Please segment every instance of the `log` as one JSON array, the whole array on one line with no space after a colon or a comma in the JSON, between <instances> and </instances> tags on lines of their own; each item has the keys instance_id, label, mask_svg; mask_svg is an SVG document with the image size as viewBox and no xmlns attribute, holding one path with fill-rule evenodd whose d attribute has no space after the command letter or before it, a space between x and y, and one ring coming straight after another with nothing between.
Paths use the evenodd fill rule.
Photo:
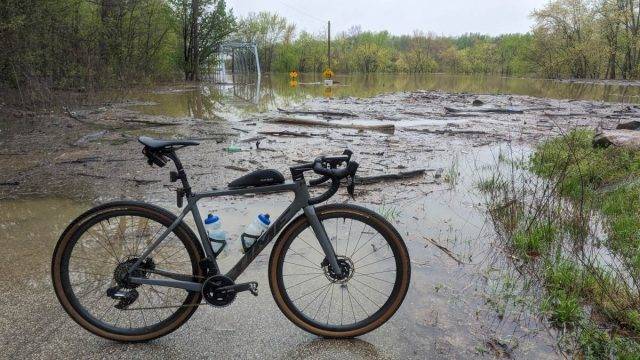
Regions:
<instances>
[{"instance_id":1,"label":"log","mask_svg":"<svg viewBox=\"0 0 640 360\"><path fill-rule=\"evenodd\" d=\"M408 131L424 133L430 134L445 135L487 135L491 133L479 130L451 130L447 129L443 130L419 129L406 128L402 130Z\"/></svg>"},{"instance_id":2,"label":"log","mask_svg":"<svg viewBox=\"0 0 640 360\"><path fill-rule=\"evenodd\" d=\"M343 112L331 111L327 111L307 110L309 111L301 110L288 110L277 108L279 112L289 115L297 114L306 115L316 115L329 116L352 117L357 117L358 115L353 113Z\"/></svg>"},{"instance_id":3,"label":"log","mask_svg":"<svg viewBox=\"0 0 640 360\"><path fill-rule=\"evenodd\" d=\"M640 131L632 130L607 130L597 134L596 134L593 140L593 147L606 147L613 146L627 148L635 150L640 150Z\"/></svg>"},{"instance_id":4,"label":"log","mask_svg":"<svg viewBox=\"0 0 640 360\"><path fill-rule=\"evenodd\" d=\"M387 181L391 181L409 179L419 177L425 174L426 169L420 169L416 170L396 173L397 174L388 174L373 176L368 176L364 177L356 176L355 181L356 184L363 184L361 185L377 183Z\"/></svg>"},{"instance_id":5,"label":"log","mask_svg":"<svg viewBox=\"0 0 640 360\"><path fill-rule=\"evenodd\" d=\"M151 127L159 127L178 126L182 124L183 123L168 122L164 122L151 120L131 119L122 119L122 122L127 123L135 123L140 124L147 125Z\"/></svg>"},{"instance_id":6,"label":"log","mask_svg":"<svg viewBox=\"0 0 640 360\"><path fill-rule=\"evenodd\" d=\"M260 131L259 134L264 135L273 136L294 137L303 137L308 138L312 137L312 135L306 132L302 132L282 131Z\"/></svg>"},{"instance_id":7,"label":"log","mask_svg":"<svg viewBox=\"0 0 640 360\"><path fill-rule=\"evenodd\" d=\"M488 113L511 114L522 114L525 112L519 109L497 108L477 108L461 109L449 107L444 107L446 112L455 113Z\"/></svg>"},{"instance_id":8,"label":"log","mask_svg":"<svg viewBox=\"0 0 640 360\"><path fill-rule=\"evenodd\" d=\"M225 165L224 168L237 171L244 172L249 172L249 169L248 169L241 167L233 165Z\"/></svg>"},{"instance_id":9,"label":"log","mask_svg":"<svg viewBox=\"0 0 640 360\"><path fill-rule=\"evenodd\" d=\"M141 179L127 178L114 178L117 180L135 182L136 184L143 185L162 182L160 181L162 180ZM112 177L92 174L82 173L75 173L75 175L100 179L115 179Z\"/></svg>"},{"instance_id":10,"label":"log","mask_svg":"<svg viewBox=\"0 0 640 360\"><path fill-rule=\"evenodd\" d=\"M368 125L352 124L331 123L323 121L317 120L310 120L297 118L287 117L278 117L276 118L269 118L265 119L265 121L274 123L289 124L305 126L314 126L336 128L346 128L364 130L371 130L383 132L392 133L395 131L395 126L392 124Z\"/></svg>"}]
</instances>

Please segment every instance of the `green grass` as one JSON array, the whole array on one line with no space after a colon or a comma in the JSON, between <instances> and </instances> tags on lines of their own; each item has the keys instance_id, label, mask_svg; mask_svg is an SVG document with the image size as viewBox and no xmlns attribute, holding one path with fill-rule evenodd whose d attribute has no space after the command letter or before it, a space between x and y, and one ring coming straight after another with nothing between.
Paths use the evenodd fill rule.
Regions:
<instances>
[{"instance_id":1,"label":"green grass","mask_svg":"<svg viewBox=\"0 0 640 360\"><path fill-rule=\"evenodd\" d=\"M538 257L542 254L545 253L555 239L557 232L554 226L549 223L543 223L535 222L526 229L519 231L517 231L513 237L513 246L520 255L528 257Z\"/></svg>"},{"instance_id":2,"label":"green grass","mask_svg":"<svg viewBox=\"0 0 640 360\"><path fill-rule=\"evenodd\" d=\"M592 147L593 131L577 130L563 136L547 141L538 146L526 166L512 164L515 170L525 169L537 175L522 181L517 178L508 179L499 171L476 186L488 196L489 211L499 234L518 258L526 261L519 264L519 271L527 270L533 279L539 280L543 290L538 307L552 324L567 331L578 357L589 359L611 358L640 360L640 289L637 282L640 278L640 151L612 147L604 149ZM585 249L602 249L607 264L594 260ZM593 214L598 214L604 226L603 231L595 231ZM501 164L509 163L504 159L500 159Z\"/></svg>"}]
</instances>

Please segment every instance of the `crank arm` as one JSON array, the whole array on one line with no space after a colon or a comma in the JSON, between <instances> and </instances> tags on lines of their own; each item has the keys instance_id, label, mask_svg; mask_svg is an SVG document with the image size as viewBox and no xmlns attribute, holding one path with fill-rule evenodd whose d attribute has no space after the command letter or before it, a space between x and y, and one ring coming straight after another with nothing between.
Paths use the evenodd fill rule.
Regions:
<instances>
[{"instance_id":1,"label":"crank arm","mask_svg":"<svg viewBox=\"0 0 640 360\"><path fill-rule=\"evenodd\" d=\"M247 291L251 292L252 295L257 296L258 296L258 283L256 282L250 282L246 283L236 284L219 288L219 291L225 292L230 291L232 291L236 293Z\"/></svg>"}]
</instances>

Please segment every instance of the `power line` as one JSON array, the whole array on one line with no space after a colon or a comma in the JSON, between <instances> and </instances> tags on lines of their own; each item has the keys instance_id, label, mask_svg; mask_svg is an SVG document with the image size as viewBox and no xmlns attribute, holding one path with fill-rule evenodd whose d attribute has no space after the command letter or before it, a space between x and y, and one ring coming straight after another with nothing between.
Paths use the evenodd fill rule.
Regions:
<instances>
[{"instance_id":1,"label":"power line","mask_svg":"<svg viewBox=\"0 0 640 360\"><path fill-rule=\"evenodd\" d=\"M281 4L299 13L324 24L327 21L321 19L302 10L290 4L283 2L285 1L278 0Z\"/></svg>"}]
</instances>

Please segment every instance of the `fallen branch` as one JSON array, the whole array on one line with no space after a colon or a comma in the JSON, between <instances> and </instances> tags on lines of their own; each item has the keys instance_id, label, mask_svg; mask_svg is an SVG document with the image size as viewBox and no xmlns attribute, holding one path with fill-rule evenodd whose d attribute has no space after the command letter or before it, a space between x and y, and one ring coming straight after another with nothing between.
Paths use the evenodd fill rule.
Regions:
<instances>
[{"instance_id":1,"label":"fallen branch","mask_svg":"<svg viewBox=\"0 0 640 360\"><path fill-rule=\"evenodd\" d=\"M242 172L247 172L250 170L245 168L233 165L225 165L224 168L232 170L234 170Z\"/></svg>"},{"instance_id":2,"label":"fallen branch","mask_svg":"<svg viewBox=\"0 0 640 360\"><path fill-rule=\"evenodd\" d=\"M395 126L392 124L368 125L352 124L331 123L323 121L317 120L310 120L297 118L285 117L279 117L275 118L269 118L264 120L272 123L278 123L298 125L305 126L314 126L336 128L345 128L366 130L370 130L393 133L395 130Z\"/></svg>"},{"instance_id":3,"label":"fallen branch","mask_svg":"<svg viewBox=\"0 0 640 360\"><path fill-rule=\"evenodd\" d=\"M77 158L79 159L60 161L55 163L59 165L62 164L83 164L91 162L121 162L132 161L129 159L105 159L95 156L91 156L93 157Z\"/></svg>"},{"instance_id":4,"label":"fallen branch","mask_svg":"<svg viewBox=\"0 0 640 360\"><path fill-rule=\"evenodd\" d=\"M117 180L135 182L136 184L143 185L161 182L160 180L141 179L127 178L116 178ZM114 177L91 174L83 173L75 173L75 175L94 178L101 179L115 179L113 178Z\"/></svg>"},{"instance_id":5,"label":"fallen branch","mask_svg":"<svg viewBox=\"0 0 640 360\"><path fill-rule=\"evenodd\" d=\"M397 174L388 174L372 176L361 177L357 176L355 180L356 184L370 184L387 181L401 180L419 177L425 174L426 169L420 169L416 170L396 173Z\"/></svg>"},{"instance_id":6,"label":"fallen branch","mask_svg":"<svg viewBox=\"0 0 640 360\"><path fill-rule=\"evenodd\" d=\"M167 122L163 122L151 120L128 119L122 119L123 122L128 123L137 123L152 126L162 127L169 126L176 126L181 125L181 123Z\"/></svg>"},{"instance_id":7,"label":"fallen branch","mask_svg":"<svg viewBox=\"0 0 640 360\"><path fill-rule=\"evenodd\" d=\"M448 130L450 129L442 130L420 129L405 128L402 130L408 131L424 133L430 134L445 135L488 135L489 132L478 130Z\"/></svg>"},{"instance_id":8,"label":"fallen branch","mask_svg":"<svg viewBox=\"0 0 640 360\"><path fill-rule=\"evenodd\" d=\"M20 183L16 181L12 181L14 182L0 182L0 186L18 186Z\"/></svg>"},{"instance_id":9,"label":"fallen branch","mask_svg":"<svg viewBox=\"0 0 640 360\"><path fill-rule=\"evenodd\" d=\"M242 129L234 127L231 128L234 130L239 131L245 133L249 133L249 131L247 130Z\"/></svg>"},{"instance_id":10,"label":"fallen branch","mask_svg":"<svg viewBox=\"0 0 640 360\"><path fill-rule=\"evenodd\" d=\"M525 111L518 109L496 108L480 108L460 109L449 107L444 107L446 112L455 113L491 113L514 114L523 114Z\"/></svg>"},{"instance_id":11,"label":"fallen branch","mask_svg":"<svg viewBox=\"0 0 640 360\"><path fill-rule=\"evenodd\" d=\"M423 238L430 242L439 249L452 259L459 265L461 265L466 264L460 260L447 248L439 244L434 240L430 238L425 237Z\"/></svg>"},{"instance_id":12,"label":"fallen branch","mask_svg":"<svg viewBox=\"0 0 640 360\"><path fill-rule=\"evenodd\" d=\"M296 137L303 137L308 138L312 137L312 135L306 132L302 132L282 131L262 131L257 133L270 136Z\"/></svg>"},{"instance_id":13,"label":"fallen branch","mask_svg":"<svg viewBox=\"0 0 640 360\"><path fill-rule=\"evenodd\" d=\"M352 113L345 112L327 111L317 111L309 110L311 111L299 110L287 110L279 108L277 110L282 113L289 115L295 114L310 115L336 116L347 117L356 117L359 115Z\"/></svg>"}]
</instances>

